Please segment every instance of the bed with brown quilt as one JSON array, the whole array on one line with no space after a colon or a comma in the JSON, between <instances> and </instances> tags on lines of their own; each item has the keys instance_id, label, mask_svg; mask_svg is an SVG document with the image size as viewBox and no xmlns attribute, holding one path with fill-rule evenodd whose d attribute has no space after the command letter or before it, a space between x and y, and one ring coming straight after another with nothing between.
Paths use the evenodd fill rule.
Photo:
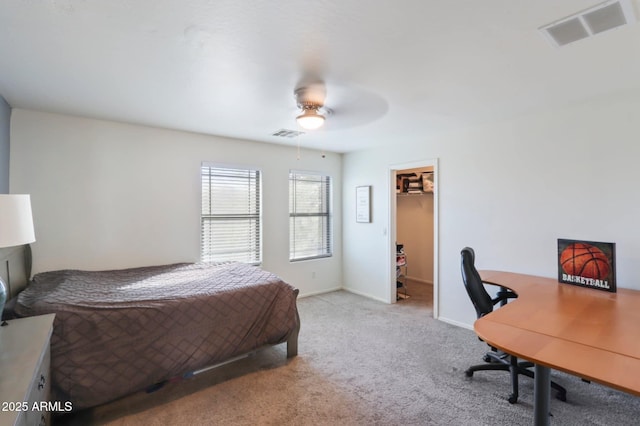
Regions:
<instances>
[{"instance_id":1,"label":"bed with brown quilt","mask_svg":"<svg viewBox=\"0 0 640 426\"><path fill-rule=\"evenodd\" d=\"M14 308L15 316L20 317L56 313L51 343L52 400L72 402L74 410L101 404L169 379L230 360L265 346L287 342L287 356L296 356L299 324L296 302L298 290L283 281L279 277L256 266L229 262L208 264L187 263L107 271L60 270L36 274L17 296ZM19 293L13 287L9 293Z\"/></svg>"}]
</instances>

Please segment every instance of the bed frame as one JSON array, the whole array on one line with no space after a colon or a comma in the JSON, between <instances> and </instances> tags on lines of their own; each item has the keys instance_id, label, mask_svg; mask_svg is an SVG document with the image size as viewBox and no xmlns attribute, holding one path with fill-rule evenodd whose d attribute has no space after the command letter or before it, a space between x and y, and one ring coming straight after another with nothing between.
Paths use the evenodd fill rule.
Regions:
<instances>
[{"instance_id":1,"label":"bed frame","mask_svg":"<svg viewBox=\"0 0 640 426\"><path fill-rule=\"evenodd\" d=\"M0 276L7 287L7 309L11 309L12 305L9 301L17 296L27 285L31 277L32 261L32 256L30 244L6 248L0 248ZM296 328L287 341L287 357L295 357L298 353L298 337L300 326L300 320L298 315ZM299 290L296 289L296 297Z\"/></svg>"},{"instance_id":2,"label":"bed frame","mask_svg":"<svg viewBox=\"0 0 640 426\"><path fill-rule=\"evenodd\" d=\"M0 276L7 287L7 304L5 308L5 316L11 319L13 307L16 301L15 297L26 287L31 277L32 261L32 255L30 245L23 245L6 248L0 248ZM298 353L298 338L300 327L300 321L299 314L296 313L297 317L297 324L287 341L287 358L295 357ZM235 358L222 363L208 367L199 371L202 371L221 366L235 360ZM299 290L295 289L296 297Z\"/></svg>"}]
</instances>

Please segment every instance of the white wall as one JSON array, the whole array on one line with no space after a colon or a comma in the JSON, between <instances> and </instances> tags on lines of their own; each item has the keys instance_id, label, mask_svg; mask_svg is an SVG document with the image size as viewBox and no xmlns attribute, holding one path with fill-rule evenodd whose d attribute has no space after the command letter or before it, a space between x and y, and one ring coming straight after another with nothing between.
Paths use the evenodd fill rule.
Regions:
<instances>
[{"instance_id":1,"label":"white wall","mask_svg":"<svg viewBox=\"0 0 640 426\"><path fill-rule=\"evenodd\" d=\"M297 161L296 148L69 116L14 109L11 119L11 192L31 194L37 242L33 244L34 272L65 268L108 269L186 261L198 261L200 252L200 165L202 161L254 167L263 170L263 267L277 274L301 290L301 296L341 288L342 251L341 208L341 155L328 153L324 159L318 151L304 150ZM334 180L334 257L291 264L288 260L288 174L290 169L327 172Z\"/></svg>"},{"instance_id":2,"label":"white wall","mask_svg":"<svg viewBox=\"0 0 640 426\"><path fill-rule=\"evenodd\" d=\"M9 178L10 138L10 124L11 108L0 94L0 193L9 193Z\"/></svg>"},{"instance_id":3,"label":"white wall","mask_svg":"<svg viewBox=\"0 0 640 426\"><path fill-rule=\"evenodd\" d=\"M640 152L640 97L617 96L576 105L564 109L429 139L396 143L390 148L381 148L347 154L344 158L344 218L354 217L353 188L358 185L372 185L373 223L363 226L352 220L344 220L344 286L350 290L384 301L389 293L388 236L390 201L388 168L393 164L424 159L439 158L439 315L442 320L468 326L475 320L475 314L462 285L459 268L460 249L468 245L475 248L478 268L505 270L556 277L557 238L572 238L617 243L617 286L640 289L640 281L637 266L640 261L640 192L637 174Z\"/></svg>"}]
</instances>

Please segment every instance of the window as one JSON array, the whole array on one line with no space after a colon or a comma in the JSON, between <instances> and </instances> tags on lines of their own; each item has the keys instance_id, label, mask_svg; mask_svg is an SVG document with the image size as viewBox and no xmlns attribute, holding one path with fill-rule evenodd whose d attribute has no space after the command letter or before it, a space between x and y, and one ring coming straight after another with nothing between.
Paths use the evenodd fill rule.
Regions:
<instances>
[{"instance_id":1,"label":"window","mask_svg":"<svg viewBox=\"0 0 640 426\"><path fill-rule=\"evenodd\" d=\"M261 262L260 174L258 170L239 169L211 166L203 164L201 168L202 192L201 233L201 260L205 262L216 261L237 261L256 264Z\"/></svg>"},{"instance_id":2,"label":"window","mask_svg":"<svg viewBox=\"0 0 640 426\"><path fill-rule=\"evenodd\" d=\"M331 232L332 228L330 203L331 197L331 177L303 172L297 172L291 171L289 177L290 244L290 253L289 257L291 261L332 256L332 243Z\"/></svg>"}]
</instances>

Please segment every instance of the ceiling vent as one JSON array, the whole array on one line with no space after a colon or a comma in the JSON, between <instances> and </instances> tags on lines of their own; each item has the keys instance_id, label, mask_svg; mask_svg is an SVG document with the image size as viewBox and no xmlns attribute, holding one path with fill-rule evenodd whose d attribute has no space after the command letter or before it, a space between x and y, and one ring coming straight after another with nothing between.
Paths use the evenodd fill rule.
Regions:
<instances>
[{"instance_id":1,"label":"ceiling vent","mask_svg":"<svg viewBox=\"0 0 640 426\"><path fill-rule=\"evenodd\" d=\"M636 22L634 11L630 0L610 0L570 16L564 18L544 26L539 29L554 47L559 47L589 37L593 36L599 33Z\"/></svg>"},{"instance_id":2,"label":"ceiling vent","mask_svg":"<svg viewBox=\"0 0 640 426\"><path fill-rule=\"evenodd\" d=\"M273 135L272 136L288 138L293 138L304 134L304 132L300 131L285 129L281 129L271 134Z\"/></svg>"}]
</instances>

